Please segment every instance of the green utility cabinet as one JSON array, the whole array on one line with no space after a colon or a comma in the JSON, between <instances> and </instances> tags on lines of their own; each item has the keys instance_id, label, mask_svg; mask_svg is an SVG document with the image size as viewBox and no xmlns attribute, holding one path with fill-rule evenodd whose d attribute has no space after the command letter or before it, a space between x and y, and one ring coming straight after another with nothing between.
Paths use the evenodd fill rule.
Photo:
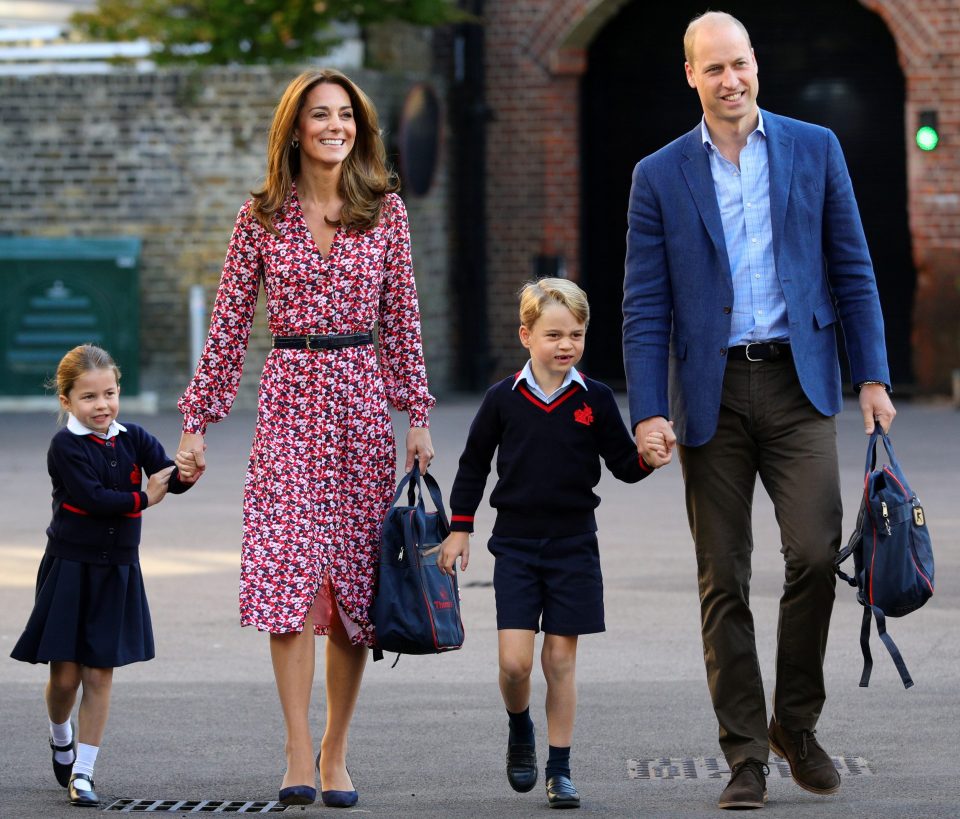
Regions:
<instances>
[{"instance_id":1,"label":"green utility cabinet","mask_svg":"<svg viewBox=\"0 0 960 819\"><path fill-rule=\"evenodd\" d=\"M35 396L44 394L44 382L55 374L57 364L66 351L79 344L93 343L106 349L121 367L123 392L133 396L139 393L139 265L141 244L138 238L0 238L0 286L3 296L0 312L0 359L3 371L0 380L0 396Z\"/></svg>"}]
</instances>

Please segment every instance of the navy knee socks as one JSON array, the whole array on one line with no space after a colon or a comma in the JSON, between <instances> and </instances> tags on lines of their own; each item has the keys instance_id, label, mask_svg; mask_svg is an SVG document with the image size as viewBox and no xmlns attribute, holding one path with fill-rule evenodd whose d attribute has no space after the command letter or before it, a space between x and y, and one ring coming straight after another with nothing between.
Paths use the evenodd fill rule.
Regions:
<instances>
[{"instance_id":1,"label":"navy knee socks","mask_svg":"<svg viewBox=\"0 0 960 819\"><path fill-rule=\"evenodd\" d=\"M549 745L549 754L545 770L545 779L549 780L553 776L562 775L570 778L570 747L558 747Z\"/></svg>"},{"instance_id":2,"label":"navy knee socks","mask_svg":"<svg viewBox=\"0 0 960 819\"><path fill-rule=\"evenodd\" d=\"M514 713L507 711L509 719L510 730L509 733L509 744L522 744L535 745L535 740L534 725L530 717L529 707L523 711L518 713Z\"/></svg>"}]
</instances>

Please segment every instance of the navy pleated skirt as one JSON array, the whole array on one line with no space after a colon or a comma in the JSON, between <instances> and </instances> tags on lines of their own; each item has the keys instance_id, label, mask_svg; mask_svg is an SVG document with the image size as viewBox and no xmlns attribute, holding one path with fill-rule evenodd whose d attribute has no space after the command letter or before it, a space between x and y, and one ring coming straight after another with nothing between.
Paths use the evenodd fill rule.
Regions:
<instances>
[{"instance_id":1,"label":"navy pleated skirt","mask_svg":"<svg viewBox=\"0 0 960 819\"><path fill-rule=\"evenodd\" d=\"M139 564L107 565L84 563L45 554L38 572L35 605L22 635L11 653L14 659L32 663L44 663L52 661L69 661L92 667L110 668L151 659L155 656L151 619Z\"/></svg>"}]
</instances>

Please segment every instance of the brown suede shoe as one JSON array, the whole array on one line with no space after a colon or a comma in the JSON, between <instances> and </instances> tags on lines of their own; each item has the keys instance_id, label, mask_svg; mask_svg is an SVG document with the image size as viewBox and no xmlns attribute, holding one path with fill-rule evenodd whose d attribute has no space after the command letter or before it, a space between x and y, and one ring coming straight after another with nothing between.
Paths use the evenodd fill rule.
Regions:
<instances>
[{"instance_id":1,"label":"brown suede shoe","mask_svg":"<svg viewBox=\"0 0 960 819\"><path fill-rule=\"evenodd\" d=\"M769 740L771 749L789 763L792 777L799 786L815 794L824 795L835 793L840 789L840 776L831 758L815 739L815 731L804 730L793 731L783 727L772 715L769 728Z\"/></svg>"},{"instance_id":2,"label":"brown suede shoe","mask_svg":"<svg viewBox=\"0 0 960 819\"><path fill-rule=\"evenodd\" d=\"M754 758L749 758L743 762L733 765L730 780L723 792L717 806L722 809L743 809L762 808L768 797L764 778L770 773L767 765Z\"/></svg>"}]
</instances>

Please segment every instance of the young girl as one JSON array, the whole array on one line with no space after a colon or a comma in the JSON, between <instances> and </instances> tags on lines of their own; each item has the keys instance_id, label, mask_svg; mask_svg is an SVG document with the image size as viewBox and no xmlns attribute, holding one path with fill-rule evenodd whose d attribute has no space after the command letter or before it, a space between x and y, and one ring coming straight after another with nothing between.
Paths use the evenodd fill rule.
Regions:
<instances>
[{"instance_id":1,"label":"young girl","mask_svg":"<svg viewBox=\"0 0 960 819\"><path fill-rule=\"evenodd\" d=\"M666 462L661 432L647 439L654 463L644 462L623 422L612 391L602 383L582 376L575 368L583 353L590 308L585 293L569 279L545 278L523 287L520 304L520 340L531 356L522 370L490 388L471 426L450 497L452 532L443 543L438 565L443 573L452 573L457 556L467 569L475 512L482 498L492 458L496 450L498 480L489 500L498 512L488 548L495 557L493 578L497 616L501 693L510 719L505 768L510 786L521 793L533 789L538 776L534 728L529 712L530 684L536 632L544 630L541 660L547 684L546 709L549 750L545 771L547 801L551 808L579 808L580 797L570 778L570 754L576 707L575 668L578 636L604 630L603 592L594 513L600 499L593 491L601 477L601 457L616 478L633 484Z\"/></svg>"},{"instance_id":2,"label":"young girl","mask_svg":"<svg viewBox=\"0 0 960 819\"><path fill-rule=\"evenodd\" d=\"M26 662L51 664L45 695L49 719L54 773L61 786L68 788L71 805L94 806L100 803L94 787L93 770L108 715L114 667L154 658L154 646L150 616L138 560L142 510L161 502L167 492L182 493L191 485L180 479L159 441L139 426L118 423L120 371L107 352L90 344L71 349L59 363L54 384L68 424L53 437L46 460L52 481L53 510L45 553L39 568L34 609L11 657ZM84 688L78 714L78 737L75 733L70 718L80 685ZM149 476L145 492L141 490L143 473Z\"/></svg>"}]
</instances>

